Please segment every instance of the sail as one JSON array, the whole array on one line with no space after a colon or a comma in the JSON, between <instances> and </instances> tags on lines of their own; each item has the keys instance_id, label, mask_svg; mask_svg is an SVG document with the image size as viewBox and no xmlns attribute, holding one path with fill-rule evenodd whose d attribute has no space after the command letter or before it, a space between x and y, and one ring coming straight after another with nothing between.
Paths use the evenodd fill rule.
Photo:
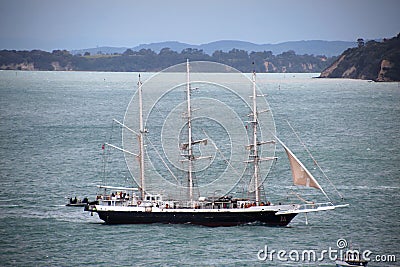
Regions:
<instances>
[{"instance_id":1,"label":"sail","mask_svg":"<svg viewBox=\"0 0 400 267\"><path fill-rule=\"evenodd\" d=\"M313 187L317 189L321 189L320 185L318 183L312 175L297 158L287 147L284 147L289 159L292 172L293 180L295 185L302 185L308 187Z\"/></svg>"},{"instance_id":2,"label":"sail","mask_svg":"<svg viewBox=\"0 0 400 267\"><path fill-rule=\"evenodd\" d=\"M312 187L321 190L325 195L325 193L322 188L313 176L300 161L286 145L280 140L276 137L276 138L286 151L290 163L293 179L293 181L295 185L300 185L308 187Z\"/></svg>"}]
</instances>

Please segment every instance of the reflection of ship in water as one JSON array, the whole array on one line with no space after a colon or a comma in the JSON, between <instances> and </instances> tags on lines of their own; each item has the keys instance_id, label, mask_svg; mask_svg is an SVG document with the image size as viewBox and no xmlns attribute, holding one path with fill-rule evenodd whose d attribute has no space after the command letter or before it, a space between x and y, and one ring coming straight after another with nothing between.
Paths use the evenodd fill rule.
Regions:
<instances>
[{"instance_id":1,"label":"reflection of ship in water","mask_svg":"<svg viewBox=\"0 0 400 267\"><path fill-rule=\"evenodd\" d=\"M136 224L161 223L182 224L186 223L210 226L230 226L257 222L267 225L286 226L297 214L335 209L347 205L334 205L314 177L284 143L276 135L272 116L270 114L269 129L263 129L261 114L270 112L269 108L262 109L258 107L257 98L261 96L265 100L262 94L259 94L256 84L256 76L254 72L251 80L246 80L251 86L251 101L246 104L251 114L243 114L248 119L244 132L247 142L241 146L242 151L236 154L247 154L245 162L247 166L243 172L235 170L230 154L221 152L220 145L216 143L215 138L210 138L210 132L203 129L202 138L197 139L194 133L194 122L207 116L193 117L192 94L197 83L191 81L191 66L189 62L167 69L169 73L179 73L185 66L186 80L183 85L174 88L184 87L186 99L184 105L177 105L172 112L179 108L184 110L185 125L176 133L172 126L170 132L160 131L163 139L166 135L179 136L179 145L175 147L180 158L176 161L183 166L180 170L181 178L174 171L175 166L165 161L169 160L160 153L170 153L166 147L172 147L171 142L165 142L165 146L152 142L148 135L152 130L152 125L144 121L142 84L139 77L137 100L139 111L137 125L128 125L132 100L127 111L124 123L119 123L125 132L124 137L133 135L129 142L124 141L124 149L114 145L106 144L125 153L126 160L131 172L133 168L131 164L137 159L138 188L129 187L99 186L103 192L96 197L99 204L86 205L85 210L98 213L100 219L109 224ZM266 200L263 183L265 179L260 175L265 165L270 168L275 160L275 147L277 143L282 145L288 157L295 185L319 189L330 201L324 203L282 204L274 205ZM214 157L218 156L227 164L221 175L225 175L226 169L230 169L237 179L225 178L211 179L206 186L200 185L201 178L197 169L202 169L201 160L213 158L202 153L202 147L208 144L215 149ZM208 62L195 62L196 67L194 72L198 75L200 67L207 72L222 72L228 70L243 75L229 66ZM145 156L151 154L153 167L163 167L167 170L165 174L160 175L163 180L156 180L154 172L151 176L146 173ZM250 172L245 196L236 196L238 185L243 182L244 172ZM138 154L131 152L136 139ZM213 85L217 83L206 81L205 87ZM215 119L209 123L221 124L222 122ZM229 128L226 137L234 139L234 134L229 135ZM223 85L224 90L230 90L228 85ZM174 186L177 190L165 190ZM264 151L273 151L267 156ZM149 111L146 118L153 116ZM167 116L162 125L166 125ZM236 140L230 141L236 145ZM130 128L135 126L138 130Z\"/></svg>"}]
</instances>

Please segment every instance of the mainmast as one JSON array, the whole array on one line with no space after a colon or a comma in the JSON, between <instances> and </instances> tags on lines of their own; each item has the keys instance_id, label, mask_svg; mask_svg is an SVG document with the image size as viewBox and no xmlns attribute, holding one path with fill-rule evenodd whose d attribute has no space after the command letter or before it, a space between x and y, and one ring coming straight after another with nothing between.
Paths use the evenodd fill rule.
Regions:
<instances>
[{"instance_id":1,"label":"mainmast","mask_svg":"<svg viewBox=\"0 0 400 267\"><path fill-rule=\"evenodd\" d=\"M257 104L256 97L257 99L256 88L256 74L254 70L253 72L252 78L253 88L253 92L252 96L253 100L253 118L252 122L253 130L253 155L254 177L255 189L256 205L259 205L260 201L259 177L259 163L258 148L257 135L258 117Z\"/></svg>"},{"instance_id":2,"label":"mainmast","mask_svg":"<svg viewBox=\"0 0 400 267\"><path fill-rule=\"evenodd\" d=\"M186 69L187 73L186 92L187 90L187 110L188 132L188 172L189 194L189 198L192 203L193 199L193 179L192 172L193 164L192 162L194 159L192 147L192 139L191 118L191 101L190 96L191 98L190 77L190 71L189 60L187 59Z\"/></svg>"},{"instance_id":3,"label":"mainmast","mask_svg":"<svg viewBox=\"0 0 400 267\"><path fill-rule=\"evenodd\" d=\"M141 79L140 73L139 75L138 87L139 105L139 135L138 135L140 150L139 154L139 158L140 164L139 163L140 175L140 179L141 183L140 186L141 196L144 201L145 197L145 187L144 166L144 137L145 131L143 121L143 112L142 91L142 83L140 77Z\"/></svg>"}]
</instances>

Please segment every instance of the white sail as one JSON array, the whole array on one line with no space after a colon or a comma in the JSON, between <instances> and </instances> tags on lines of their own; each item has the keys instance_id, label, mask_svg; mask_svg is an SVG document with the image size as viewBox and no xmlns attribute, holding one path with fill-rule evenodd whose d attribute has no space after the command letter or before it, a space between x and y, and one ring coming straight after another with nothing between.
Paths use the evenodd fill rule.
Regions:
<instances>
[{"instance_id":1,"label":"white sail","mask_svg":"<svg viewBox=\"0 0 400 267\"><path fill-rule=\"evenodd\" d=\"M284 147L289 159L292 172L293 180L294 184L297 185L302 185L308 187L313 187L317 189L321 189L321 187L318 183L313 176L304 166L292 152L286 147Z\"/></svg>"},{"instance_id":2,"label":"white sail","mask_svg":"<svg viewBox=\"0 0 400 267\"><path fill-rule=\"evenodd\" d=\"M293 181L295 185L300 185L308 187L312 187L321 190L325 196L329 198L324 191L317 181L304 165L302 163L293 153L280 139L275 136L275 137L283 147L285 150L287 154L289 160L293 178Z\"/></svg>"}]
</instances>

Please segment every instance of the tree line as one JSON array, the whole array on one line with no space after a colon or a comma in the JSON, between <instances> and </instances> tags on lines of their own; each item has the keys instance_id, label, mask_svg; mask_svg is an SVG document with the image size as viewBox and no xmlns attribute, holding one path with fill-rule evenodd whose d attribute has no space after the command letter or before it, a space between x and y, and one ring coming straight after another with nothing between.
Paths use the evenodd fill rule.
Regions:
<instances>
[{"instance_id":1,"label":"tree line","mask_svg":"<svg viewBox=\"0 0 400 267\"><path fill-rule=\"evenodd\" d=\"M163 48L157 53L149 49L142 49L138 51L128 49L121 54L104 54L100 53L95 55L89 53L73 55L68 50L54 50L50 52L38 50L27 51L5 50L0 51L0 69L15 69L44 70L48 71L57 70L89 71L142 72L150 71L152 72L159 71L169 66L184 62L188 59L192 61L212 61L229 65L243 72L252 72L254 67L257 72L263 73L267 72L270 73L289 72L293 73L312 72L320 72L330 65L335 59L335 57L328 58L322 55L298 55L293 51L288 51L278 55L273 55L272 51L254 52L249 52L244 50L234 49L227 52L220 50L215 51L212 55L208 55L202 50L190 48L185 49L180 52L173 51L169 48Z\"/></svg>"}]
</instances>

